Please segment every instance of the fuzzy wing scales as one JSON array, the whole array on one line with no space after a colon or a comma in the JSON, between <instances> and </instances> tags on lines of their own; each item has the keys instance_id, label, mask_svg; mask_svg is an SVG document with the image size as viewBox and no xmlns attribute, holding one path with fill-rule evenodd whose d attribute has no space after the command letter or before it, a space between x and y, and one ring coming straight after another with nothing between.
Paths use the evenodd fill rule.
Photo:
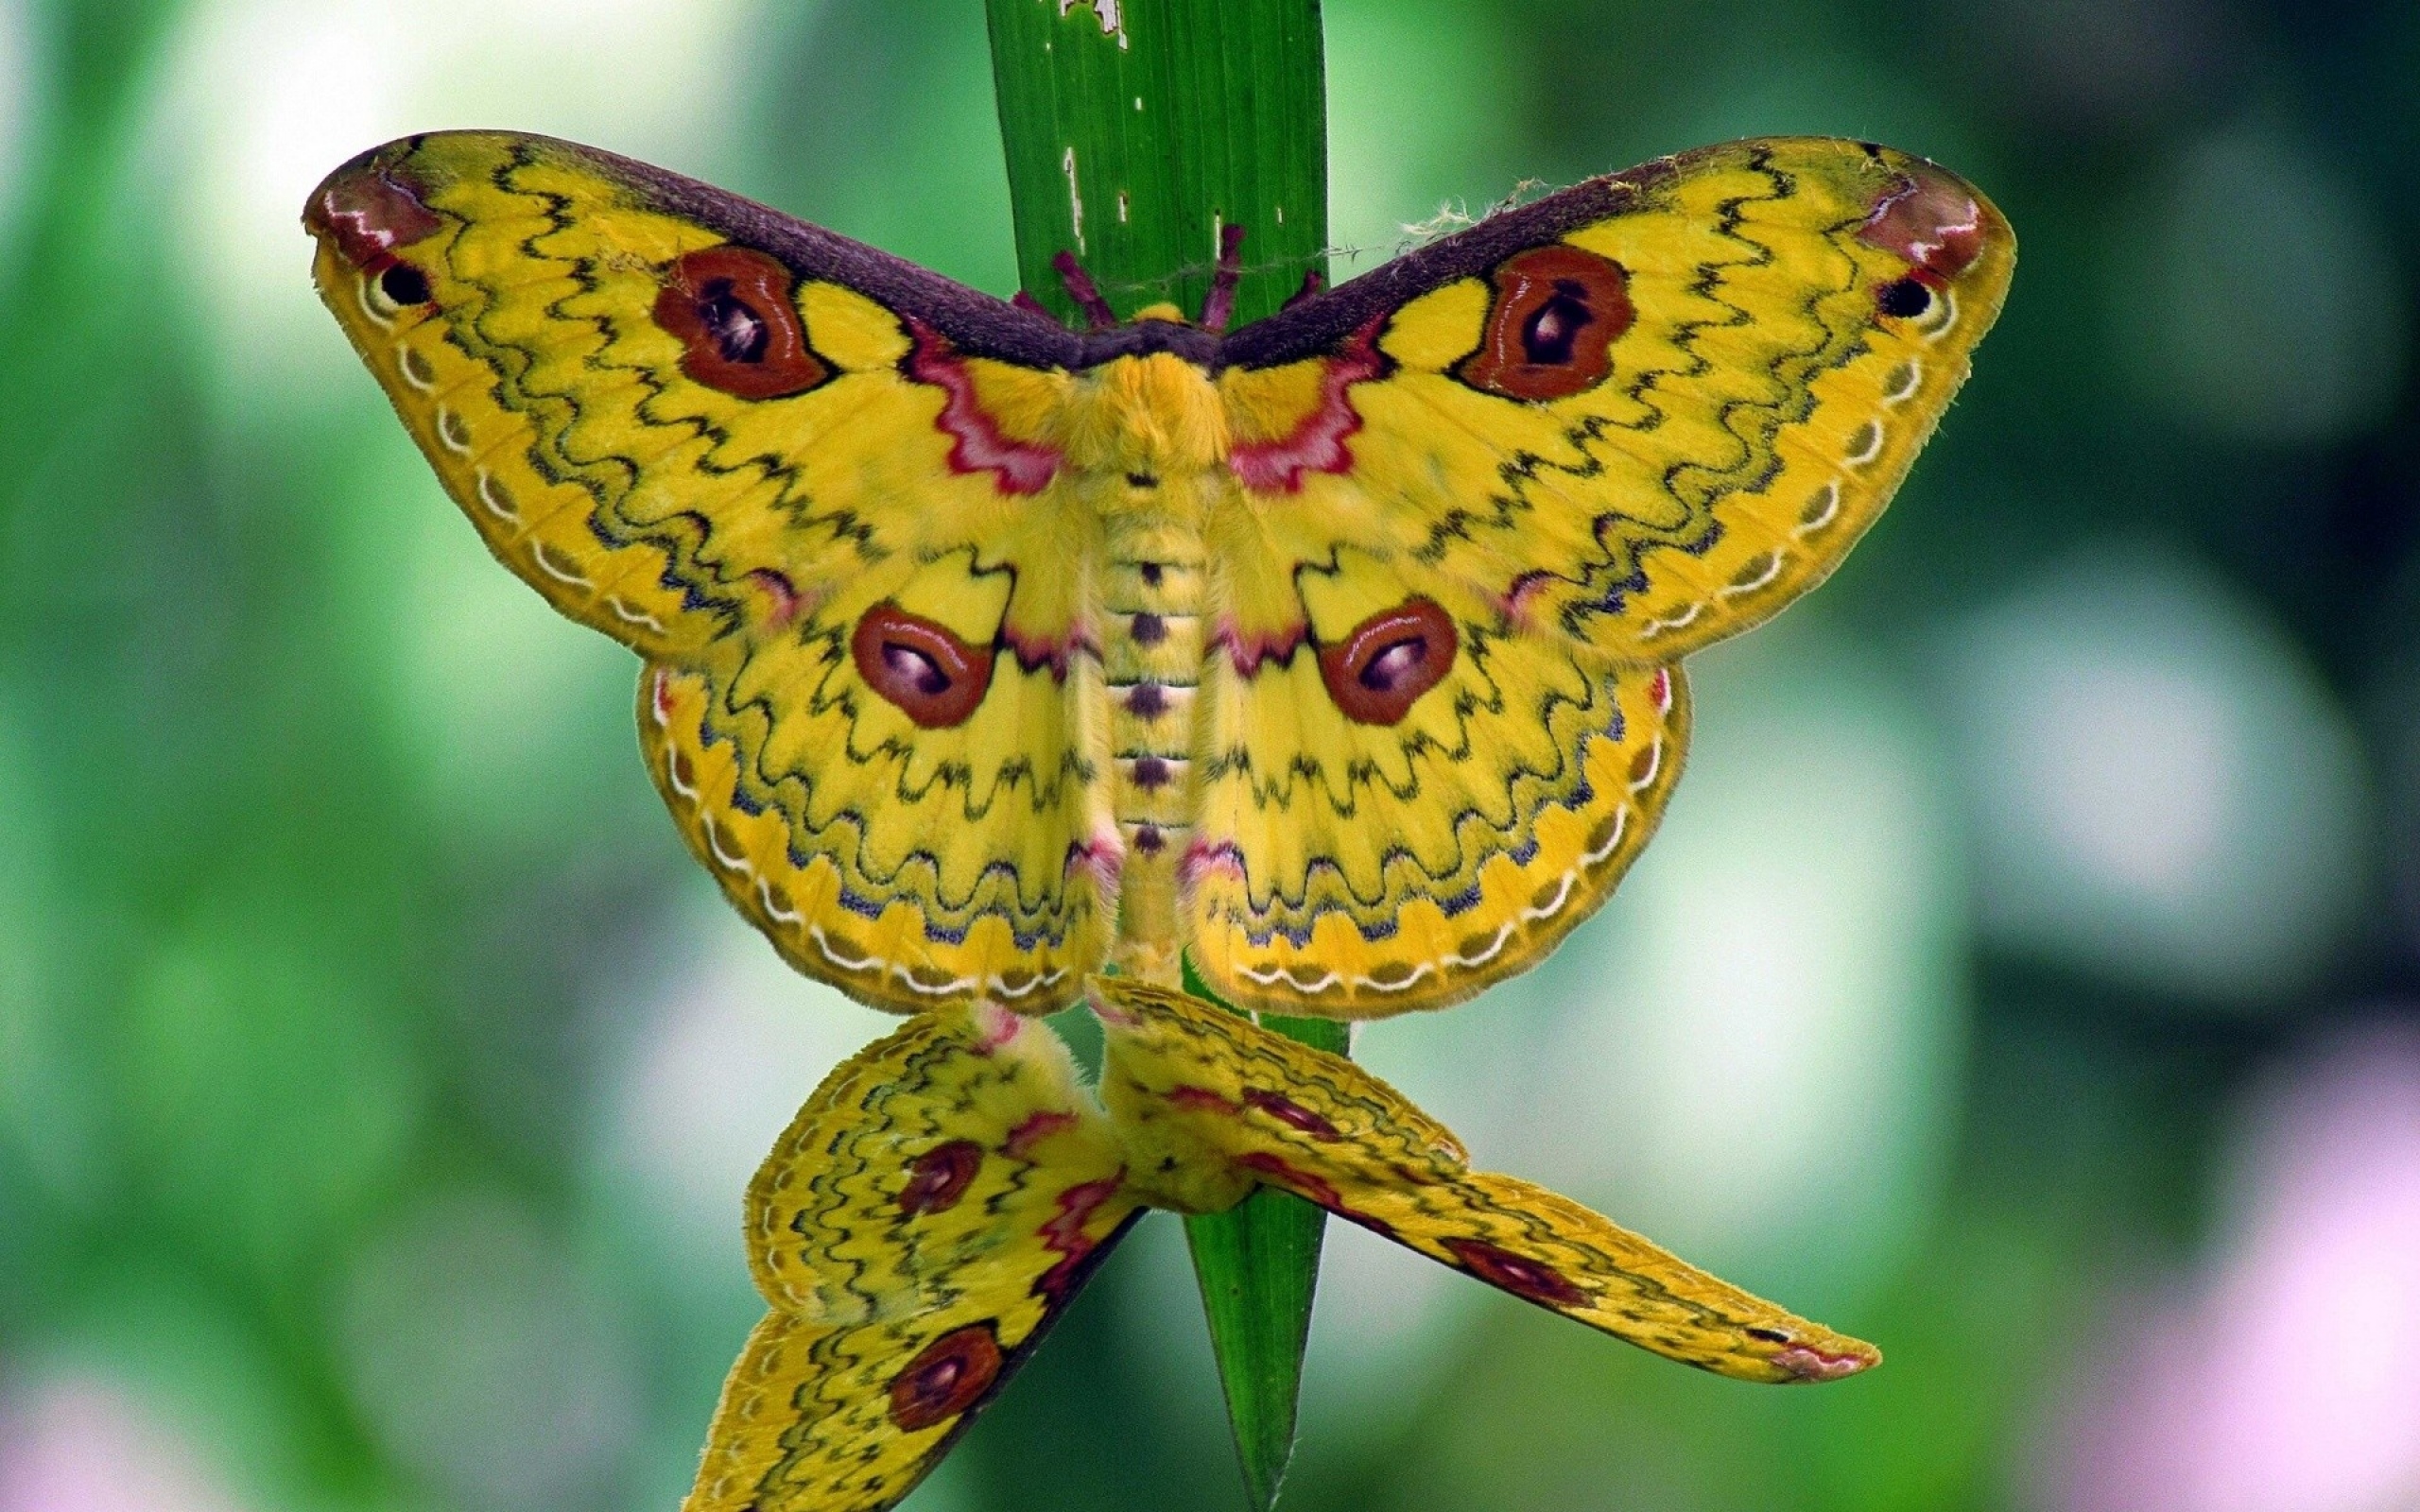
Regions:
<instances>
[{"instance_id":1,"label":"fuzzy wing scales","mask_svg":"<svg viewBox=\"0 0 2420 1512\"><path fill-rule=\"evenodd\" d=\"M1224 1170L1292 1192L1375 1232L1517 1297L1666 1357L1737 1379L1779 1384L1835 1379L1878 1364L1879 1351L1723 1282L1570 1200L1514 1177L1470 1170L1461 1144L1392 1089L1344 1058L1314 1050L1188 996L1124 979L1099 979L1095 988L1109 1046L1102 1093L1125 1132L1137 1172ZM1197 1189L1216 1193L1205 1177L1194 1176Z\"/></svg>"},{"instance_id":2,"label":"fuzzy wing scales","mask_svg":"<svg viewBox=\"0 0 2420 1512\"><path fill-rule=\"evenodd\" d=\"M1678 668L1622 666L1502 621L1484 601L1421 562L1328 540L1331 522L1308 516L1259 519L1219 543L1233 570L1221 633L1197 697L1195 832L1184 865L1187 943L1198 971L1228 1000L1279 1012L1367 1019L1457 1002L1532 965L1604 899L1651 834L1682 766L1689 726L1685 680Z\"/></svg>"},{"instance_id":3,"label":"fuzzy wing scales","mask_svg":"<svg viewBox=\"0 0 2420 1512\"><path fill-rule=\"evenodd\" d=\"M1284 376L1292 367L1352 374L1336 449L1258 480L1297 493L1306 510L1361 527L1500 604L1509 617L1628 662L1668 662L1764 620L1827 576L1882 510L1967 374L1972 351L1996 317L2013 269L2015 243L2004 218L1978 190L1932 163L1867 144L1828 139L1765 139L1703 149L1577 187L1484 223L1237 335L1247 435L1301 434L1316 385Z\"/></svg>"},{"instance_id":4,"label":"fuzzy wing scales","mask_svg":"<svg viewBox=\"0 0 2420 1512\"><path fill-rule=\"evenodd\" d=\"M751 1267L769 1306L727 1381L686 1512L877 1512L902 1500L1014 1372L1141 1209L1124 1186L1121 1151L1058 1040L1044 1026L980 1005L928 1014L840 1067L818 1090L765 1162L748 1194Z\"/></svg>"},{"instance_id":5,"label":"fuzzy wing scales","mask_svg":"<svg viewBox=\"0 0 2420 1512\"><path fill-rule=\"evenodd\" d=\"M640 725L657 778L692 844L735 902L800 968L881 1006L908 1011L985 993L1033 1010L1063 1005L1105 947L1115 877L1093 847L1109 823L1095 786L1101 755L1087 733L1080 615L1063 566L1069 512L1050 449L995 417L1045 421L1066 382L1056 327L877 252L673 175L558 141L498 133L443 133L389 144L332 174L308 207L320 290L450 492L500 560L567 613L645 656Z\"/></svg>"}]
</instances>

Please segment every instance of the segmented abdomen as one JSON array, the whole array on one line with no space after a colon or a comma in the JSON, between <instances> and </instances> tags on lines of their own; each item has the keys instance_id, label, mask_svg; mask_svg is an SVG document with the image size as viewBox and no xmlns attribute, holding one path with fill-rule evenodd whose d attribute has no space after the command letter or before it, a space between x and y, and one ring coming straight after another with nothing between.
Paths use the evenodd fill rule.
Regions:
<instances>
[{"instance_id":1,"label":"segmented abdomen","mask_svg":"<svg viewBox=\"0 0 2420 1512\"><path fill-rule=\"evenodd\" d=\"M1193 531L1131 519L1111 521L1100 584L1102 658L1110 707L1112 805L1126 850L1119 935L1128 942L1151 947L1175 947L1175 866L1190 839L1194 801L1191 778L1193 721L1204 637L1201 615L1207 591L1200 537Z\"/></svg>"}]
</instances>

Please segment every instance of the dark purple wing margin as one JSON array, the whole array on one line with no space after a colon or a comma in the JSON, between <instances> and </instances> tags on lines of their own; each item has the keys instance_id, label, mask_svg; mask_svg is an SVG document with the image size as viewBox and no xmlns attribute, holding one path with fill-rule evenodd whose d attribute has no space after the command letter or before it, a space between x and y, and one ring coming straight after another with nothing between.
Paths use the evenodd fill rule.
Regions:
<instances>
[{"instance_id":1,"label":"dark purple wing margin","mask_svg":"<svg viewBox=\"0 0 2420 1512\"><path fill-rule=\"evenodd\" d=\"M1045 369L1086 366L1083 338L1054 322L889 253L804 222L763 204L682 175L597 148L527 133L480 133L513 136L541 150L579 162L620 185L640 204L706 227L735 242L770 253L802 278L838 284L924 321L949 338L961 352Z\"/></svg>"},{"instance_id":2,"label":"dark purple wing margin","mask_svg":"<svg viewBox=\"0 0 2420 1512\"><path fill-rule=\"evenodd\" d=\"M1560 237L1574 229L1644 206L1699 153L1683 154L1592 180L1489 218L1222 336L1189 326L1149 320L1095 333L1080 333L893 255L703 182L605 150L526 133L504 133L586 163L648 207L693 221L735 241L771 253L800 277L839 284L928 324L965 352L1038 368L1080 370L1124 356L1167 352L1208 368L1273 366L1325 353L1374 318L1445 284L1483 273L1515 251Z\"/></svg>"},{"instance_id":3,"label":"dark purple wing margin","mask_svg":"<svg viewBox=\"0 0 2420 1512\"><path fill-rule=\"evenodd\" d=\"M1693 153L1661 160L1586 181L1512 210L1495 215L1463 231L1420 248L1331 289L1316 294L1268 318L1244 326L1226 336L1218 351L1218 366L1256 368L1278 365L1325 353L1374 318L1448 283L1482 274L1516 251L1558 238L1576 229L1644 206L1659 188L1676 179Z\"/></svg>"}]
</instances>

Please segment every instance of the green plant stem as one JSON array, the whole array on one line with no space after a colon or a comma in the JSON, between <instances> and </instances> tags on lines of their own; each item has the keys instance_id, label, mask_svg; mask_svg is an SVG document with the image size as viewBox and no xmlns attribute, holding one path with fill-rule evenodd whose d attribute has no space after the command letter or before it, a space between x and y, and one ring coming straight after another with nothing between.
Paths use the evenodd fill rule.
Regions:
<instances>
[{"instance_id":1,"label":"green plant stem","mask_svg":"<svg viewBox=\"0 0 2420 1512\"><path fill-rule=\"evenodd\" d=\"M1186 1219L1187 1233L1248 1491L1256 1508L1273 1506L1293 1447L1301 1372L1307 1343L1325 1216L1323 1210L1289 1193L1261 1186L1233 1210ZM1320 1049L1341 1055L1349 1052L1349 1026L1331 1021L1261 1014L1261 1025ZM1187 968L1185 988L1196 995L1218 1001Z\"/></svg>"},{"instance_id":2,"label":"green plant stem","mask_svg":"<svg viewBox=\"0 0 2420 1512\"><path fill-rule=\"evenodd\" d=\"M1237 323L1272 313L1311 270L1325 271L1326 209L1323 67L1316 0L988 0L990 28L1023 286L1063 320L1079 319L1051 263L1062 250L1075 252L1122 318L1161 300L1197 315L1214 266L1220 227L1243 226L1245 272L1234 310Z\"/></svg>"},{"instance_id":3,"label":"green plant stem","mask_svg":"<svg viewBox=\"0 0 2420 1512\"><path fill-rule=\"evenodd\" d=\"M1324 82L1319 0L986 0L1022 284L1047 310L1074 325L1081 317L1052 264L1062 252L1073 252L1121 318L1162 301L1198 317L1209 288L1223 228L1243 227L1242 269L1232 316L1236 324L1270 314L1314 272L1325 276L1326 217ZM1254 1508L1271 1507L1290 1454L1325 1214L1302 1199L1264 1187L1229 1212L1187 1219L1188 1233L1247 1489ZM1338 1054L1348 1046L1342 1024L1265 1016L1264 1025ZM1211 997L1188 973L1187 989Z\"/></svg>"}]
</instances>

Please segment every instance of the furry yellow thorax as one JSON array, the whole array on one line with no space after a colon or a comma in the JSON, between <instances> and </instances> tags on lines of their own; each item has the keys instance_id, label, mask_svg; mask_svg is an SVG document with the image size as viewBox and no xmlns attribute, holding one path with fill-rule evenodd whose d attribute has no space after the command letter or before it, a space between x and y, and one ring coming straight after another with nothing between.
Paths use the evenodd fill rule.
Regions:
<instances>
[{"instance_id":1,"label":"furry yellow thorax","mask_svg":"<svg viewBox=\"0 0 2420 1512\"><path fill-rule=\"evenodd\" d=\"M1228 436L1224 412L1217 390L1203 369L1168 352L1115 359L1081 376L1069 398L1061 446L1068 461L1077 471L1099 473L1186 476L1219 465L1228 454Z\"/></svg>"}]
</instances>

